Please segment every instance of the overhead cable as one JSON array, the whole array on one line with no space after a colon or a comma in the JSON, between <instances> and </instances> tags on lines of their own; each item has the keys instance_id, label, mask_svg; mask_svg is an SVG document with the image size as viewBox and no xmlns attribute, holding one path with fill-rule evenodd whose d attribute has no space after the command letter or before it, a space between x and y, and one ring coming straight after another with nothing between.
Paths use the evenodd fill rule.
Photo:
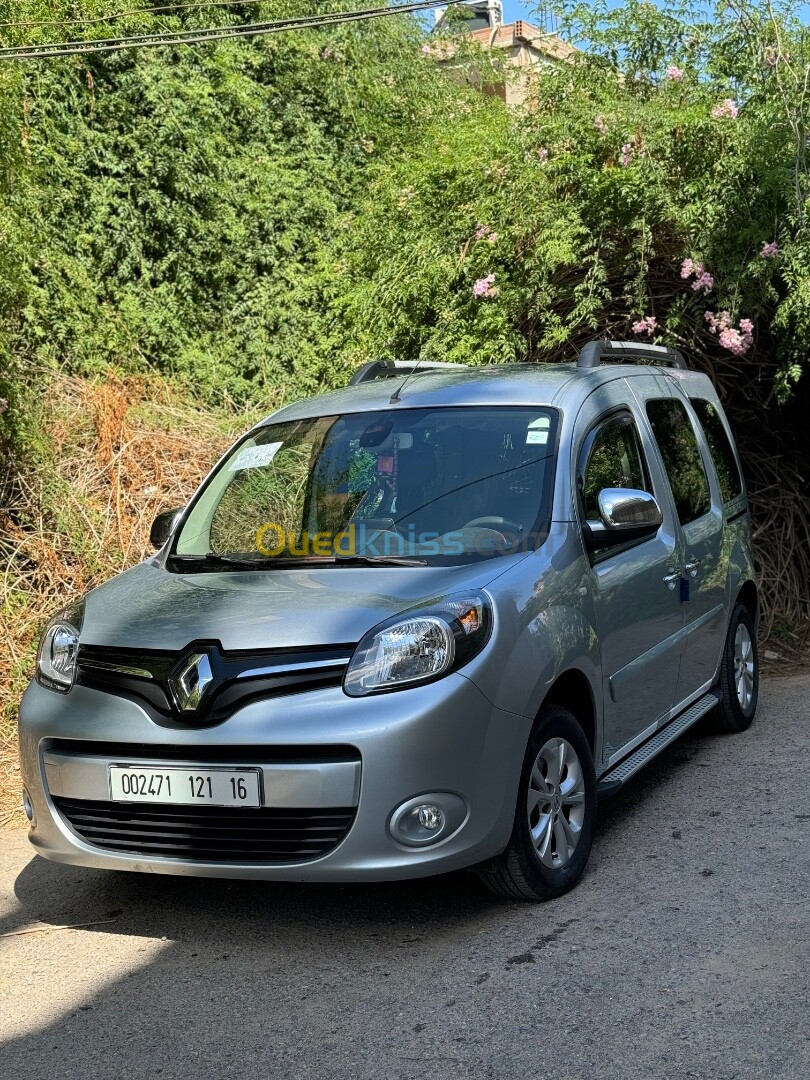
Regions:
<instances>
[{"instance_id":1,"label":"overhead cable","mask_svg":"<svg viewBox=\"0 0 810 1080\"><path fill-rule=\"evenodd\" d=\"M0 60L26 60L126 50L136 48L182 45L244 37L256 37L298 29L311 29L379 18L399 14L417 13L440 7L456 6L466 0L415 0L415 2L344 12L294 17L262 23L255 23L123 37L0 48Z\"/></svg>"},{"instance_id":2,"label":"overhead cable","mask_svg":"<svg viewBox=\"0 0 810 1080\"><path fill-rule=\"evenodd\" d=\"M28 28L53 26L90 25L115 21L138 15L151 14L159 14L217 7L245 6L265 2L267 0L195 0L195 2L182 2L157 6L148 6L130 9L108 14L80 16L60 19L22 20L0 22L0 28Z\"/></svg>"}]
</instances>

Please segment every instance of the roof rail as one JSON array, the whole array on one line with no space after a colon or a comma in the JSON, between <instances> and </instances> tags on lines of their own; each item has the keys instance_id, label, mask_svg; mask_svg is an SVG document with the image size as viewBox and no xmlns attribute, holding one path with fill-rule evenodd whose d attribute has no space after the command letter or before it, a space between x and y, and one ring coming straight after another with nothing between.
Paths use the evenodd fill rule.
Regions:
<instances>
[{"instance_id":1,"label":"roof rail","mask_svg":"<svg viewBox=\"0 0 810 1080\"><path fill-rule=\"evenodd\" d=\"M469 365L449 362L431 362L409 361L377 360L364 364L353 373L347 385L353 385L388 378L413 374L418 368L419 372L441 369L456 369L465 368Z\"/></svg>"},{"instance_id":2,"label":"roof rail","mask_svg":"<svg viewBox=\"0 0 810 1080\"><path fill-rule=\"evenodd\" d=\"M577 364L578 369L588 369L598 367L604 358L618 359L647 360L657 364L665 364L676 368L687 369L686 361L680 351L666 347L636 342L604 340L595 340L586 344L579 353Z\"/></svg>"}]
</instances>

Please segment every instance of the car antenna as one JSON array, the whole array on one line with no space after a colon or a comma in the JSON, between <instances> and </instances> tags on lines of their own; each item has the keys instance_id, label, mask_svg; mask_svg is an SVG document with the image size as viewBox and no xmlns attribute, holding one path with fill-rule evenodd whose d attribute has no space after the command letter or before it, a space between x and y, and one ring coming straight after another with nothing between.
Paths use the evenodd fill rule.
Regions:
<instances>
[{"instance_id":1,"label":"car antenna","mask_svg":"<svg viewBox=\"0 0 810 1080\"><path fill-rule=\"evenodd\" d=\"M422 350L418 359L415 365L407 374L405 378L390 397L389 402L391 405L399 403L401 393L408 382L417 371L423 359L424 350Z\"/></svg>"}]
</instances>

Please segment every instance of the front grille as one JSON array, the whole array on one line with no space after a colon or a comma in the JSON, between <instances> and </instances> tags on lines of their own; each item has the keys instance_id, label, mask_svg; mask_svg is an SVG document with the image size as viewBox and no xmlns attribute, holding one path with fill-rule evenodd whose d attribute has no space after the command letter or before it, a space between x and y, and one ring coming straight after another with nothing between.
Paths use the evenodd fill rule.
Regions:
<instances>
[{"instance_id":1,"label":"front grille","mask_svg":"<svg viewBox=\"0 0 810 1080\"><path fill-rule=\"evenodd\" d=\"M104 850L149 857L166 857L195 862L243 863L273 865L304 862L323 856L335 848L347 834L354 820L356 808L283 809L272 808L234 809L211 807L159 806L82 800L54 797L54 802L61 815L76 833L89 844Z\"/></svg>"},{"instance_id":2,"label":"front grille","mask_svg":"<svg viewBox=\"0 0 810 1080\"><path fill-rule=\"evenodd\" d=\"M222 722L235 711L253 701L341 685L344 670L354 650L352 644L264 650L260 652L224 651L218 642L193 642L179 652L144 649L130 649L81 644L78 651L76 680L78 684L134 700L161 726L208 726ZM207 658L211 676L196 707L186 710L175 700L178 679L188 660L198 654Z\"/></svg>"}]
</instances>

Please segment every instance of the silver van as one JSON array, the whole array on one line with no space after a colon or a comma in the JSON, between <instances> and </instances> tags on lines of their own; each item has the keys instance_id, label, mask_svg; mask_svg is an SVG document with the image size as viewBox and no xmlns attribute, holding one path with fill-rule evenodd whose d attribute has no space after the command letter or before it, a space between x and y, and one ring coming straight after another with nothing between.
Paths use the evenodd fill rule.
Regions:
<instances>
[{"instance_id":1,"label":"silver van","mask_svg":"<svg viewBox=\"0 0 810 1080\"><path fill-rule=\"evenodd\" d=\"M216 877L325 881L404 879L472 867L495 892L530 901L558 896L576 884L588 860L598 799L616 789L710 710L726 730L744 731L757 709L757 603L747 494L727 419L709 378L688 369L678 351L601 340L585 346L575 364L477 367L380 362L361 368L347 388L284 407L244 435L218 463L185 509L158 516L152 529L157 555L95 589L56 616L44 631L33 680L19 708L22 772L31 842L48 859L94 867Z\"/></svg>"}]
</instances>

